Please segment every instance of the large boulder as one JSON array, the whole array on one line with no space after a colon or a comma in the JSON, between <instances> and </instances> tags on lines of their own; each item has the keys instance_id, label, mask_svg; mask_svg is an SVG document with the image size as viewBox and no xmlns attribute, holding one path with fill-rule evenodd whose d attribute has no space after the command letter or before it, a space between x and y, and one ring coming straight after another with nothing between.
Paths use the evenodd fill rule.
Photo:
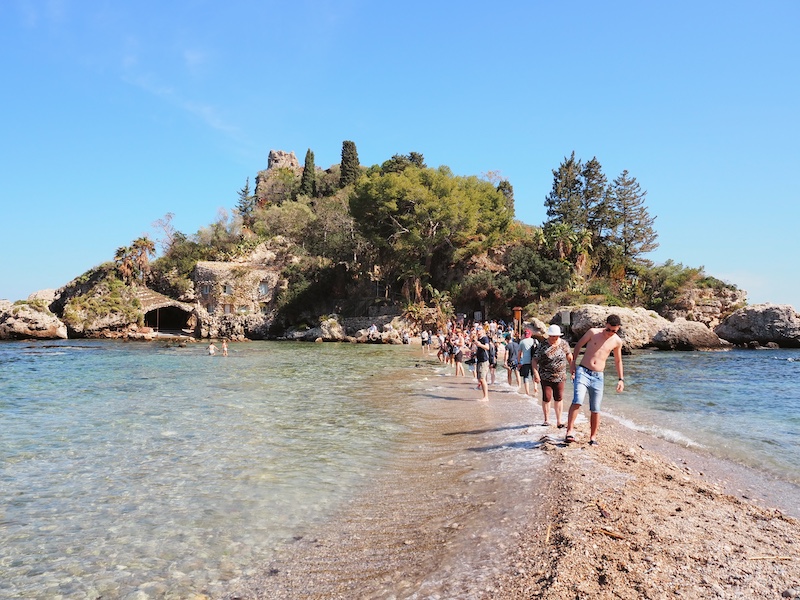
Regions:
<instances>
[{"instance_id":1,"label":"large boulder","mask_svg":"<svg viewBox=\"0 0 800 600\"><path fill-rule=\"evenodd\" d=\"M688 321L684 319L677 319L676 321L668 324L656 333L652 341L653 345L662 350L706 350L719 349L726 345L719 337L704 324L694 321Z\"/></svg>"},{"instance_id":2,"label":"large boulder","mask_svg":"<svg viewBox=\"0 0 800 600\"><path fill-rule=\"evenodd\" d=\"M308 329L302 332L298 332L293 335L294 339L300 339L306 341L345 341L346 337L345 330L337 316L333 315L326 318L322 319L319 326Z\"/></svg>"},{"instance_id":3,"label":"large boulder","mask_svg":"<svg viewBox=\"0 0 800 600\"><path fill-rule=\"evenodd\" d=\"M668 320L653 311L642 308L627 308L593 305L583 305L575 307L561 307L550 322L562 325L562 329L566 324L562 317L568 312L569 316L568 330L571 335L572 341L575 342L592 327L604 327L608 315L615 314L620 316L624 351L651 346L655 335L670 324Z\"/></svg>"},{"instance_id":4,"label":"large boulder","mask_svg":"<svg viewBox=\"0 0 800 600\"><path fill-rule=\"evenodd\" d=\"M535 317L531 317L524 322L522 329L530 328L534 336L542 337L546 337L546 332L548 325L539 319Z\"/></svg>"},{"instance_id":5,"label":"large boulder","mask_svg":"<svg viewBox=\"0 0 800 600\"><path fill-rule=\"evenodd\" d=\"M628 353L634 349L653 347L668 350L701 350L718 349L726 346L716 334L702 323L681 319L671 322L653 311L642 308L627 308L593 305L583 305L575 307L561 307L549 322L560 325L570 333L570 339L574 343L591 328L603 327L609 314L615 314L620 317L624 352Z\"/></svg>"},{"instance_id":6,"label":"large boulder","mask_svg":"<svg viewBox=\"0 0 800 600\"><path fill-rule=\"evenodd\" d=\"M715 329L715 333L721 338L737 345L751 345L755 343L762 346L770 344L776 344L781 347L800 347L800 317L791 305L780 305L768 303L764 303L741 308L730 315Z\"/></svg>"},{"instance_id":7,"label":"large boulder","mask_svg":"<svg viewBox=\"0 0 800 600\"><path fill-rule=\"evenodd\" d=\"M62 322L47 308L43 302L22 302L13 304L7 301L0 301L0 339L10 340L15 339L68 339L67 326Z\"/></svg>"}]
</instances>

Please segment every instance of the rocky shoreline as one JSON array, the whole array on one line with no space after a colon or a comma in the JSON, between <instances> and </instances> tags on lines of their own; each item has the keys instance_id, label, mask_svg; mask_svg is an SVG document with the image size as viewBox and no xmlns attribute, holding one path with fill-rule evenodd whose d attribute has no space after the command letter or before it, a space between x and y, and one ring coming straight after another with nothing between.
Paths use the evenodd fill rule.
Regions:
<instances>
[{"instance_id":1,"label":"rocky shoreline","mask_svg":"<svg viewBox=\"0 0 800 600\"><path fill-rule=\"evenodd\" d=\"M579 443L566 446L560 431L532 425L529 408L515 395L498 393L488 405L476 402L466 381L443 378L444 384L424 401L430 403L430 425L410 437L400 460L375 477L361 494L328 523L283 548L270 563L254 568L247 578L233 582L225 599L451 598L511 600L537 598L553 600L611 598L800 598L800 490L794 485L771 481L759 474L627 429L608 418L604 423L600 447L584 445L588 423L578 423Z\"/></svg>"},{"instance_id":2,"label":"rocky shoreline","mask_svg":"<svg viewBox=\"0 0 800 600\"><path fill-rule=\"evenodd\" d=\"M559 324L575 341L590 327L602 326L607 315L613 312L621 317L623 328L624 351L645 348L655 348L663 350L721 350L733 347L762 348L800 347L800 316L792 306L766 303L737 309L712 329L709 324L678 317L670 321L652 310L594 305L563 306L546 322L532 316L526 322L542 336L548 324ZM395 312L368 317L345 317L334 314L319 317L317 326L288 329L281 334L268 336L263 333L269 328L254 315L227 315L215 318L214 328L203 321L201 311L196 311L193 321L203 323L199 329L169 333L186 339L221 338L243 341L247 339L271 339L322 342L380 343L403 344L403 336L418 336L420 324L407 320ZM48 303L40 298L32 298L27 301L14 303L0 299L0 339L66 339L75 335L51 308L56 308L57 302ZM165 334L161 331L134 321L109 327L104 316L99 325L86 325L76 336L151 341ZM178 303L162 297L149 300L155 306ZM245 335L247 331L261 332L254 336ZM181 310L190 311L190 305L182 305ZM150 297L140 290L139 296ZM377 330L369 329L376 324Z\"/></svg>"}]
</instances>

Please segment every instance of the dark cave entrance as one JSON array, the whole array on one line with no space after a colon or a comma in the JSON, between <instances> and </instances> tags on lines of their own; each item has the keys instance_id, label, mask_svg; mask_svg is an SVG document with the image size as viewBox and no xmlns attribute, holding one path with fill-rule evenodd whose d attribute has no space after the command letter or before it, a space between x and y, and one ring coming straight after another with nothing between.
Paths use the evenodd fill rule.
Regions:
<instances>
[{"instance_id":1,"label":"dark cave entrance","mask_svg":"<svg viewBox=\"0 0 800 600\"><path fill-rule=\"evenodd\" d=\"M178 331L182 332L187 329L194 329L194 323L193 314L180 308L173 306L168 306L151 310L146 313L144 322L145 326L150 327L157 331Z\"/></svg>"}]
</instances>

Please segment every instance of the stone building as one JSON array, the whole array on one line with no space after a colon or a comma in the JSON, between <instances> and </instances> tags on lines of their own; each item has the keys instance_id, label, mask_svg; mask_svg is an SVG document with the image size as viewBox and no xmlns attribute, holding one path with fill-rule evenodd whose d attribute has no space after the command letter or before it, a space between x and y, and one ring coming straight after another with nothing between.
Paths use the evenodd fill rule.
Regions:
<instances>
[{"instance_id":1,"label":"stone building","mask_svg":"<svg viewBox=\"0 0 800 600\"><path fill-rule=\"evenodd\" d=\"M203 261L199 261L196 265L194 272L195 295L200 306L211 316L228 315L249 315L269 313L279 279L279 269L257 264Z\"/></svg>"}]
</instances>

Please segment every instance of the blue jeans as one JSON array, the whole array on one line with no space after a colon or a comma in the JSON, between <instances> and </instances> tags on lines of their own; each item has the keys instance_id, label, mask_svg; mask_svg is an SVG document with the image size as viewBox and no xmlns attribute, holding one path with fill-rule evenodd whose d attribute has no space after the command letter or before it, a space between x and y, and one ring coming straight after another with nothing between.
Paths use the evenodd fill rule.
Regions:
<instances>
[{"instance_id":1,"label":"blue jeans","mask_svg":"<svg viewBox=\"0 0 800 600\"><path fill-rule=\"evenodd\" d=\"M574 382L574 387L573 404L582 405L586 394L588 391L590 403L590 412L595 413L599 413L603 395L604 379L603 372L593 371L580 365L576 370Z\"/></svg>"}]
</instances>

